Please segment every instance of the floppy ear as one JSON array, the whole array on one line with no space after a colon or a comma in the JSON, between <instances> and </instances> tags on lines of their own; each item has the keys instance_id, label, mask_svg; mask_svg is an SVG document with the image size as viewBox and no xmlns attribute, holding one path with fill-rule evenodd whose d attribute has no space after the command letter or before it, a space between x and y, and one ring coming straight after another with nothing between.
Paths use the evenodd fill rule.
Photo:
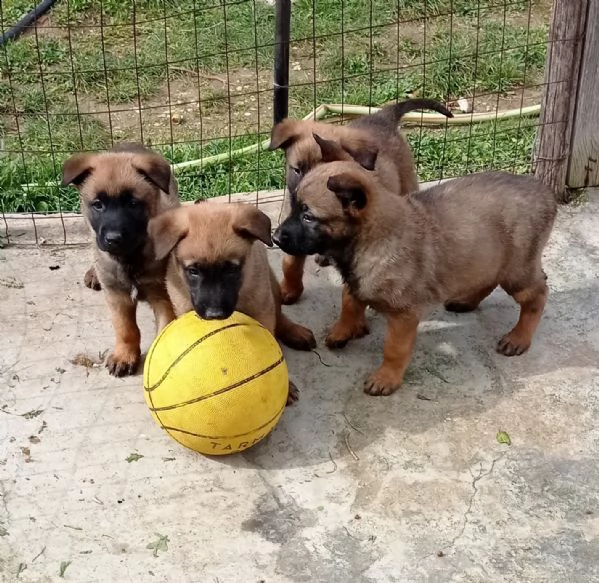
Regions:
<instances>
[{"instance_id":1,"label":"floppy ear","mask_svg":"<svg viewBox=\"0 0 599 583\"><path fill-rule=\"evenodd\" d=\"M135 155L132 165L139 173L165 193L170 194L171 167L167 160L158 154L152 153L141 153Z\"/></svg>"},{"instance_id":2,"label":"floppy ear","mask_svg":"<svg viewBox=\"0 0 599 583\"><path fill-rule=\"evenodd\" d=\"M340 142L341 147L360 165L367 170L371 171L375 169L375 166L378 155L378 147L369 140L361 137L359 138L354 138L350 140L342 138Z\"/></svg>"},{"instance_id":3,"label":"floppy ear","mask_svg":"<svg viewBox=\"0 0 599 583\"><path fill-rule=\"evenodd\" d=\"M280 149L287 150L292 144L299 137L300 133L299 124L303 123L299 120L295 120L287 118L274 126L271 133L270 143L268 149L271 150Z\"/></svg>"},{"instance_id":4,"label":"floppy ear","mask_svg":"<svg viewBox=\"0 0 599 583\"><path fill-rule=\"evenodd\" d=\"M312 134L320 149L323 162L346 161L352 160L351 155L343 149L339 143L333 140L327 140L314 133Z\"/></svg>"},{"instance_id":5,"label":"floppy ear","mask_svg":"<svg viewBox=\"0 0 599 583\"><path fill-rule=\"evenodd\" d=\"M234 220L233 229L239 236L253 240L258 239L271 248L273 245L271 234L271 222L269 217L264 213L253 206L248 204L241 204L237 215Z\"/></svg>"},{"instance_id":6,"label":"floppy ear","mask_svg":"<svg viewBox=\"0 0 599 583\"><path fill-rule=\"evenodd\" d=\"M92 171L93 170L92 161L93 163L94 154L79 153L72 156L64 162L63 166L62 185L65 186L72 184L78 188Z\"/></svg>"},{"instance_id":7,"label":"floppy ear","mask_svg":"<svg viewBox=\"0 0 599 583\"><path fill-rule=\"evenodd\" d=\"M188 218L184 208L177 208L162 213L151 219L148 224L148 235L153 245L155 259L160 260L168 256L168 255L179 242L183 238L187 235L188 229Z\"/></svg>"},{"instance_id":8,"label":"floppy ear","mask_svg":"<svg viewBox=\"0 0 599 583\"><path fill-rule=\"evenodd\" d=\"M334 192L345 210L352 216L357 216L362 209L366 206L367 200L367 193L364 184L356 177L351 174L346 172L329 177L327 183L327 187L330 191Z\"/></svg>"}]
</instances>

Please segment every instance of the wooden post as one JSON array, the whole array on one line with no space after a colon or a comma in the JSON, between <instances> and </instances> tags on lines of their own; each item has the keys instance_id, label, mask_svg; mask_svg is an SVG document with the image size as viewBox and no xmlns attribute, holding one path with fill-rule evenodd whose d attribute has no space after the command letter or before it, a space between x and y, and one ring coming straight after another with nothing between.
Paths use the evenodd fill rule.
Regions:
<instances>
[{"instance_id":1,"label":"wooden post","mask_svg":"<svg viewBox=\"0 0 599 583\"><path fill-rule=\"evenodd\" d=\"M569 166L567 178L567 185L571 188L577 188L591 186L599 186L599 40L599 0L588 0L588 13L578 88Z\"/></svg>"},{"instance_id":2,"label":"wooden post","mask_svg":"<svg viewBox=\"0 0 599 583\"><path fill-rule=\"evenodd\" d=\"M559 201L566 201L566 179L568 167L583 43L587 17L588 0L555 0L549 35L544 94L533 163L537 177L553 189Z\"/></svg>"}]
</instances>

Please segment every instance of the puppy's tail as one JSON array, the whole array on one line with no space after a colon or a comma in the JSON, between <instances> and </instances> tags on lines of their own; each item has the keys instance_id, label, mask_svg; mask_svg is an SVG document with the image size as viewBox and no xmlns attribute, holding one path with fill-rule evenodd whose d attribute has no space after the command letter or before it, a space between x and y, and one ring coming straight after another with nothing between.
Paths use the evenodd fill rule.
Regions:
<instances>
[{"instance_id":1,"label":"puppy's tail","mask_svg":"<svg viewBox=\"0 0 599 583\"><path fill-rule=\"evenodd\" d=\"M431 99L411 99L383 107L375 116L379 117L380 121L395 126L397 126L404 115L410 111L427 109L435 111L449 118L454 118L452 112L439 102Z\"/></svg>"}]
</instances>

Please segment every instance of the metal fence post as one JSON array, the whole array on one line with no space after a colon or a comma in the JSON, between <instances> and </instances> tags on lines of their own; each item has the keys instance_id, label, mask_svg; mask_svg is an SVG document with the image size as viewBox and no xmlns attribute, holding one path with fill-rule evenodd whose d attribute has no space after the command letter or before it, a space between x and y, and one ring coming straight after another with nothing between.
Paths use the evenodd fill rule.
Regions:
<instances>
[{"instance_id":1,"label":"metal fence post","mask_svg":"<svg viewBox=\"0 0 599 583\"><path fill-rule=\"evenodd\" d=\"M289 86L289 48L291 16L291 0L276 0L275 37L274 71L273 120L275 124L281 121L288 116Z\"/></svg>"}]
</instances>

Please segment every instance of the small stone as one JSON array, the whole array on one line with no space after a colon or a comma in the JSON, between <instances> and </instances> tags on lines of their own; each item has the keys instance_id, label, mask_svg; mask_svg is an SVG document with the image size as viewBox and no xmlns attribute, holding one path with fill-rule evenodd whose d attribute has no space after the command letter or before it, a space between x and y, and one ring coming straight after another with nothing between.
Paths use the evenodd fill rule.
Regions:
<instances>
[{"instance_id":1,"label":"small stone","mask_svg":"<svg viewBox=\"0 0 599 583\"><path fill-rule=\"evenodd\" d=\"M443 551L442 550L438 550L440 551L436 551L438 552L436 553L438 557L443 557L445 556Z\"/></svg>"}]
</instances>

